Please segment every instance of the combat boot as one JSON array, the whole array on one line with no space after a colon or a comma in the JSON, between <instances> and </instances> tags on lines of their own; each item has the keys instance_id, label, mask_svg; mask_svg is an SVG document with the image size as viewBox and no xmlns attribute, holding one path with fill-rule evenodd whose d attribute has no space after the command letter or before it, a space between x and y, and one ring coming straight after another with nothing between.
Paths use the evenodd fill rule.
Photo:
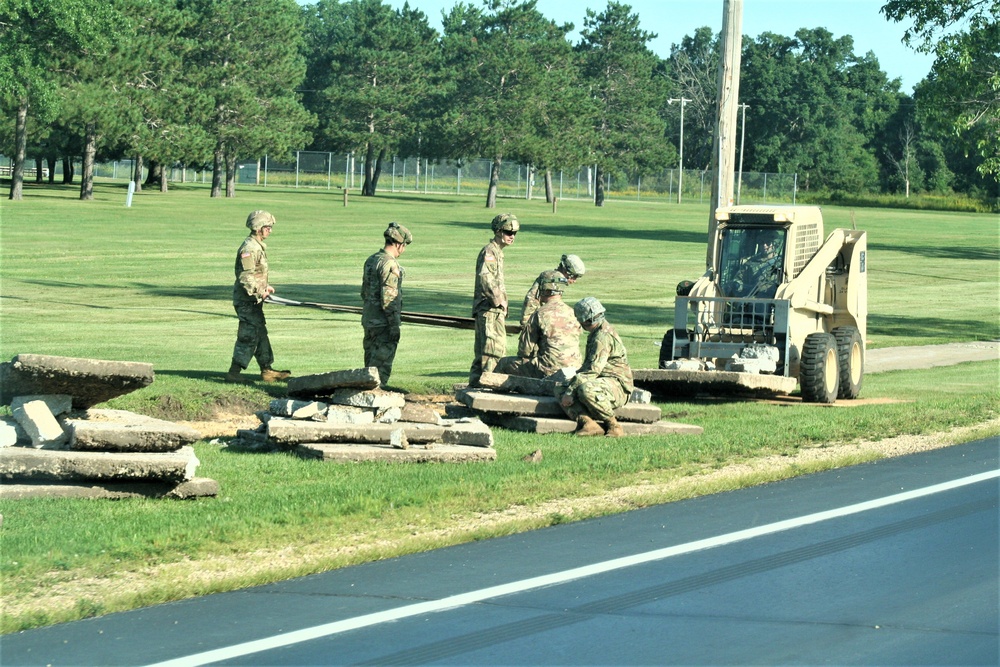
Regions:
<instances>
[{"instance_id":1,"label":"combat boot","mask_svg":"<svg viewBox=\"0 0 1000 667\"><path fill-rule=\"evenodd\" d=\"M605 433L606 437L615 437L613 438L621 437L625 435L623 428L616 419L613 417L605 422Z\"/></svg>"},{"instance_id":2,"label":"combat boot","mask_svg":"<svg viewBox=\"0 0 1000 667\"><path fill-rule=\"evenodd\" d=\"M587 415L581 415L577 420L578 428L574 433L574 435L583 437L603 435L604 431L597 422Z\"/></svg>"},{"instance_id":3,"label":"combat boot","mask_svg":"<svg viewBox=\"0 0 1000 667\"><path fill-rule=\"evenodd\" d=\"M242 367L234 361L225 375L225 380L230 383L245 384L251 382L251 380L241 375Z\"/></svg>"},{"instance_id":4,"label":"combat boot","mask_svg":"<svg viewBox=\"0 0 1000 667\"><path fill-rule=\"evenodd\" d=\"M291 376L291 372L288 370L276 370L271 368L267 368L261 370L261 377L264 382L271 383L281 380L285 380Z\"/></svg>"}]
</instances>

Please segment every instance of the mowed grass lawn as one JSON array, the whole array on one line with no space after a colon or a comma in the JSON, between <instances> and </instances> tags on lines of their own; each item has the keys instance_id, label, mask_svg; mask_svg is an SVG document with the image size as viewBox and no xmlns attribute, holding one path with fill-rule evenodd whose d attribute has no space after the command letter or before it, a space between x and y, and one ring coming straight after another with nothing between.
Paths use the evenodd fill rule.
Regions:
<instances>
[{"instance_id":1,"label":"mowed grass lawn","mask_svg":"<svg viewBox=\"0 0 1000 667\"><path fill-rule=\"evenodd\" d=\"M361 265L381 245L384 226L393 219L409 227L415 239L403 257L405 310L469 316L476 253L490 239L489 221L497 212L513 211L523 227L506 256L507 284L516 318L521 297L541 270L553 268L563 252L579 254L588 272L566 295L570 302L591 294L601 300L627 345L633 367L655 367L678 281L698 277L704 268L708 206L611 200L602 209L579 201L560 201L556 213L545 201L501 200L495 210L484 209L484 197L387 194L344 202L341 191L240 189L234 199L211 199L205 186L176 186L167 194L146 190L126 209L124 187L99 184L94 202L79 202L76 187L27 188L23 202L0 201L0 360L27 353L151 362L158 378L151 387L111 402L112 406L179 419L207 418L217 408L263 409L284 385L230 386L222 382L237 329L230 299L235 251L247 232L243 221L252 209L267 208L278 220L267 249L277 295L298 300L358 306ZM997 362L867 376L861 397L893 399L842 409L736 401L661 403L665 418L704 426L704 435L630 438L609 442L495 431L499 461L482 465L333 465L280 454L239 454L208 442L198 442L199 474L220 481L221 497L187 502L136 500L109 502L58 500L1 501L0 568L4 597L3 632L269 581L358 562L615 511L621 507L599 502L579 511L529 512L557 499L590 499L625 486L650 486L637 505L681 497L654 491L662 484L740 461L838 442L936 432L988 422L997 416ZM998 338L1000 239L995 215L824 208L826 229L853 224L869 231L869 348ZM359 316L269 305L267 315L278 366L300 375L360 367L363 362ZM413 392L446 392L468 376L473 332L405 324L391 383ZM811 470L792 465L726 484L758 483ZM520 458L538 447L545 453L541 464L526 464ZM680 495L717 491L720 486L694 484ZM498 521L510 507L530 510ZM840 459L815 464L821 467L853 462Z\"/></svg>"}]
</instances>

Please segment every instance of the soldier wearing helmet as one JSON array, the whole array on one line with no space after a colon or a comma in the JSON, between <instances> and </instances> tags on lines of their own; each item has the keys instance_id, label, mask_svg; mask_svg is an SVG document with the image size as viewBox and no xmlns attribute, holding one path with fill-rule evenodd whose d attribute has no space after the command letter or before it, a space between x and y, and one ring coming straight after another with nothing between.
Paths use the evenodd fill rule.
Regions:
<instances>
[{"instance_id":1,"label":"soldier wearing helmet","mask_svg":"<svg viewBox=\"0 0 1000 667\"><path fill-rule=\"evenodd\" d=\"M616 409L626 404L634 388L632 373L624 344L614 328L605 320L605 308L595 297L586 297L575 304L574 310L576 318L588 335L585 359L577 374L567 384L558 386L556 396L567 415L577 421L578 426L575 436L592 436L604 434L609 437L621 437L625 433L613 414Z\"/></svg>"},{"instance_id":2,"label":"soldier wearing helmet","mask_svg":"<svg viewBox=\"0 0 1000 667\"><path fill-rule=\"evenodd\" d=\"M391 221L384 233L384 247L369 257L364 264L361 296L363 303L362 315L364 360L365 366L378 368L381 385L385 386L389 380L400 336L402 304L402 284L404 272L397 260L413 240L408 228Z\"/></svg>"},{"instance_id":3,"label":"soldier wearing helmet","mask_svg":"<svg viewBox=\"0 0 1000 667\"><path fill-rule=\"evenodd\" d=\"M567 280L569 285L575 283L578 278L584 275L586 270L583 261L577 255L569 254L563 254L555 270L562 274ZM539 286L541 278L547 272L543 272L535 281L527 293L523 302L521 324L523 328L531 315L540 306L539 295Z\"/></svg>"},{"instance_id":4,"label":"soldier wearing helmet","mask_svg":"<svg viewBox=\"0 0 1000 667\"><path fill-rule=\"evenodd\" d=\"M261 377L266 383L286 379L291 375L290 371L273 370L273 353L269 340L262 302L275 291L268 281L268 266L265 241L271 234L275 221L274 216L265 210L256 210L249 214L246 223L250 233L238 250L235 265L235 280L233 292L233 305L239 319L237 338L234 348L231 365L226 375L226 381L244 383L241 371L247 368L252 358L257 360L261 373Z\"/></svg>"},{"instance_id":5,"label":"soldier wearing helmet","mask_svg":"<svg viewBox=\"0 0 1000 667\"><path fill-rule=\"evenodd\" d=\"M581 362L579 343L581 328L574 315L574 310L563 301L562 294L569 283L566 277L558 271L545 271L539 278L540 307L534 311L521 331L517 357L503 357L495 368L498 373L539 378L544 378L564 368L577 368Z\"/></svg>"},{"instance_id":6,"label":"soldier wearing helmet","mask_svg":"<svg viewBox=\"0 0 1000 667\"><path fill-rule=\"evenodd\" d=\"M474 292L473 311L475 326L474 360L470 369L469 386L477 386L482 373L494 370L498 361L506 353L506 328L505 319L508 312L508 301L504 277L504 249L513 243L520 227L518 220L513 214L505 213L494 217L490 225L495 237L480 251L477 261Z\"/></svg>"}]
</instances>

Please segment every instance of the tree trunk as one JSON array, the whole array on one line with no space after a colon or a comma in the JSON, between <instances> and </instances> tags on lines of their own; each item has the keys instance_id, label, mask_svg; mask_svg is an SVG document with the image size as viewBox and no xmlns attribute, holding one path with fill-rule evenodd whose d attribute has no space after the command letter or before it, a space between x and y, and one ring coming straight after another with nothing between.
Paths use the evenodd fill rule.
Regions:
<instances>
[{"instance_id":1,"label":"tree trunk","mask_svg":"<svg viewBox=\"0 0 1000 667\"><path fill-rule=\"evenodd\" d=\"M72 156L64 156L62 160L63 166L63 178L62 180L63 184L70 184L74 181L75 172L74 174L75 167Z\"/></svg>"},{"instance_id":2,"label":"tree trunk","mask_svg":"<svg viewBox=\"0 0 1000 667\"><path fill-rule=\"evenodd\" d=\"M364 170L364 178L361 192L362 196L374 196L373 180L375 164L375 152L373 143L369 140L366 144L366 150Z\"/></svg>"},{"instance_id":3,"label":"tree trunk","mask_svg":"<svg viewBox=\"0 0 1000 667\"><path fill-rule=\"evenodd\" d=\"M604 185L604 173L601 166L597 165L595 172L595 197L594 195L595 206L599 207L603 207L605 198Z\"/></svg>"},{"instance_id":4,"label":"tree trunk","mask_svg":"<svg viewBox=\"0 0 1000 667\"><path fill-rule=\"evenodd\" d=\"M28 106L28 101L26 97L21 100L16 113L16 118L14 162L12 166L11 185L9 195L9 200L21 200L23 196L23 170L26 148L26 121Z\"/></svg>"},{"instance_id":5,"label":"tree trunk","mask_svg":"<svg viewBox=\"0 0 1000 667\"><path fill-rule=\"evenodd\" d=\"M44 185L44 173L43 160L41 156L36 156L35 159L36 170L35 179L35 183L38 185Z\"/></svg>"},{"instance_id":6,"label":"tree trunk","mask_svg":"<svg viewBox=\"0 0 1000 667\"><path fill-rule=\"evenodd\" d=\"M227 152L225 156L226 174L226 198L235 198L235 185L237 170L236 158L234 154Z\"/></svg>"},{"instance_id":7,"label":"tree trunk","mask_svg":"<svg viewBox=\"0 0 1000 667\"><path fill-rule=\"evenodd\" d=\"M371 191L373 197L375 195L382 170L383 161L385 160L386 150L384 147L380 149L378 157L376 160L375 167L373 174Z\"/></svg>"},{"instance_id":8,"label":"tree trunk","mask_svg":"<svg viewBox=\"0 0 1000 667\"><path fill-rule=\"evenodd\" d=\"M96 152L96 129L94 123L87 123L85 128L83 162L82 166L80 196L80 200L93 200L93 181L94 163Z\"/></svg>"},{"instance_id":9,"label":"tree trunk","mask_svg":"<svg viewBox=\"0 0 1000 667\"><path fill-rule=\"evenodd\" d=\"M491 168L487 199L486 208L491 209L495 208L496 204L497 191L499 179L500 169L502 162L502 156L498 155L493 158Z\"/></svg>"},{"instance_id":10,"label":"tree trunk","mask_svg":"<svg viewBox=\"0 0 1000 667\"><path fill-rule=\"evenodd\" d=\"M554 198L553 184L552 177L552 173L550 169L546 169L544 173L545 195L546 202L550 204L553 202Z\"/></svg>"},{"instance_id":11,"label":"tree trunk","mask_svg":"<svg viewBox=\"0 0 1000 667\"><path fill-rule=\"evenodd\" d=\"M146 186L150 186L158 183L159 169L159 163L155 160L151 160L149 166L144 184Z\"/></svg>"},{"instance_id":12,"label":"tree trunk","mask_svg":"<svg viewBox=\"0 0 1000 667\"><path fill-rule=\"evenodd\" d=\"M168 179L169 169L162 164L159 165L160 179L160 192L164 193L168 192Z\"/></svg>"},{"instance_id":13,"label":"tree trunk","mask_svg":"<svg viewBox=\"0 0 1000 667\"><path fill-rule=\"evenodd\" d=\"M49 172L48 176L48 180L50 185L54 185L55 181L56 156L48 156L46 159Z\"/></svg>"},{"instance_id":14,"label":"tree trunk","mask_svg":"<svg viewBox=\"0 0 1000 667\"><path fill-rule=\"evenodd\" d=\"M144 165L144 161L143 156L140 154L135 157L135 168L132 179L134 183L134 193L140 193L142 189L142 177Z\"/></svg>"},{"instance_id":15,"label":"tree trunk","mask_svg":"<svg viewBox=\"0 0 1000 667\"><path fill-rule=\"evenodd\" d=\"M210 197L216 198L221 196L223 159L223 147L221 142L218 142L214 152L213 171Z\"/></svg>"}]
</instances>

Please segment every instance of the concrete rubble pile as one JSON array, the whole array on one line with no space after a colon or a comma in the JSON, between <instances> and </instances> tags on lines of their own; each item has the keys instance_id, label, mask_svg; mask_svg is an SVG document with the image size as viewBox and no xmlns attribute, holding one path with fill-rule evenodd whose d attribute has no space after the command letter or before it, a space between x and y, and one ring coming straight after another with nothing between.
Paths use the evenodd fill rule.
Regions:
<instances>
[{"instance_id":1,"label":"concrete rubble pile","mask_svg":"<svg viewBox=\"0 0 1000 667\"><path fill-rule=\"evenodd\" d=\"M371 367L289 378L287 399L274 399L267 410L257 414L262 423L256 430L240 429L230 447L258 451L290 450L304 457L336 462L370 461L415 462L475 462L496 460L493 436L488 426L477 418L445 419L434 409L424 404L407 402L403 393L381 390L377 368Z\"/></svg>"},{"instance_id":2,"label":"concrete rubble pile","mask_svg":"<svg viewBox=\"0 0 1000 667\"><path fill-rule=\"evenodd\" d=\"M12 418L0 418L0 498L61 497L98 498L155 497L187 498L218 495L217 481L195 476L198 460L191 445L202 437L199 432L186 426L122 410L98 409L92 406L149 385L155 380L151 363L94 360L23 353L0 365L0 402L11 407Z\"/></svg>"},{"instance_id":3,"label":"concrete rubble pile","mask_svg":"<svg viewBox=\"0 0 1000 667\"><path fill-rule=\"evenodd\" d=\"M567 417L555 397L556 379L534 379L487 372L481 376L478 389L463 388L456 391L456 399L478 414L488 424L512 430L541 434L554 433L571 433L577 429L577 423ZM615 415L627 435L701 434L704 430L699 426L663 421L660 408L650 403L652 397L648 391L637 389L632 394L628 403L615 411Z\"/></svg>"}]
</instances>

